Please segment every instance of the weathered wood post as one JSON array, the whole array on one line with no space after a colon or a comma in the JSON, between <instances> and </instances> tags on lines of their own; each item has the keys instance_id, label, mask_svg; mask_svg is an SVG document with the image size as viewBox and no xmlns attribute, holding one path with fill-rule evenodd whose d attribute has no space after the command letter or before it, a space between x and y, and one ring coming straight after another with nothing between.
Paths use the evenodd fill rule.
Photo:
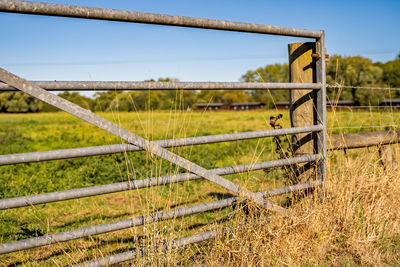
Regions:
<instances>
[{"instance_id":1,"label":"weathered wood post","mask_svg":"<svg viewBox=\"0 0 400 267\"><path fill-rule=\"evenodd\" d=\"M394 156L393 152L390 145L379 145L378 148L380 159L381 162L385 170L391 170L395 168L397 164L396 165L396 160Z\"/></svg>"},{"instance_id":2,"label":"weathered wood post","mask_svg":"<svg viewBox=\"0 0 400 267\"><path fill-rule=\"evenodd\" d=\"M311 83L316 82L316 65L311 55L315 52L316 46L316 42L304 42L302 43L293 43L288 45L289 55L289 76L290 82L299 83ZM308 126L314 124L314 113L313 90L290 90L290 113L291 127ZM301 134L297 134L292 137L292 148L293 156L299 156L314 153L314 145L312 133L303 133ZM306 170L311 166L307 165L299 165L294 168L293 178L292 182L296 183L302 180L310 178L311 172Z\"/></svg>"}]
</instances>

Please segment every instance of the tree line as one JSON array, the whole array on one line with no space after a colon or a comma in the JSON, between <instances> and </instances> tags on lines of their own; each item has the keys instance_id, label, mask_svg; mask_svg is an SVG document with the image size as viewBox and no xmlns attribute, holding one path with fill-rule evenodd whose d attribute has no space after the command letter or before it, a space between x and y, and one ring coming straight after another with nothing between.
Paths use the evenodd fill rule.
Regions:
<instances>
[{"instance_id":1,"label":"tree line","mask_svg":"<svg viewBox=\"0 0 400 267\"><path fill-rule=\"evenodd\" d=\"M237 91L228 90L210 91L189 90L189 91L118 91L96 92L93 97L87 97L75 92L62 92L57 95L92 111L121 111L156 110L185 109L194 108L196 103L216 103L220 102L230 104L236 102L250 102L254 101L266 103L267 108L273 107L274 102L289 100L289 90L259 90ZM328 100L356 100L362 105L377 105L383 98L400 98L400 91L394 91L386 90L382 91L370 90L355 88L360 86L377 87L400 87L400 53L395 59L384 63L379 62L373 63L370 59L358 56L350 57L332 56L327 63L326 72L327 84L338 84L355 87L351 88L327 87ZM19 112L49 112L58 111L56 108L40 101L22 92L0 92L0 112L14 113ZM274 64L248 71L240 77L240 82L289 82L289 70L288 63ZM162 82L179 81L175 78L160 78L156 81ZM150 78L149 82L155 81Z\"/></svg>"},{"instance_id":2,"label":"tree line","mask_svg":"<svg viewBox=\"0 0 400 267\"><path fill-rule=\"evenodd\" d=\"M353 88L331 87L327 87L327 98L330 100L354 100L359 102L361 106L366 106L370 105L374 106L379 104L382 99L396 98L400 98L400 91L360 89L356 87L400 87L400 53L395 59L384 63L379 62L373 63L370 59L358 56L348 57L344 57L336 55L331 57L327 63L326 70L326 80L327 84L335 85L354 86ZM241 77L241 81L248 82L289 82L289 67L286 62L285 64L278 64L270 65L249 71ZM265 91L258 90L249 92L252 100L265 102L269 108L277 101L288 101L289 97L289 91L285 90Z\"/></svg>"}]
</instances>

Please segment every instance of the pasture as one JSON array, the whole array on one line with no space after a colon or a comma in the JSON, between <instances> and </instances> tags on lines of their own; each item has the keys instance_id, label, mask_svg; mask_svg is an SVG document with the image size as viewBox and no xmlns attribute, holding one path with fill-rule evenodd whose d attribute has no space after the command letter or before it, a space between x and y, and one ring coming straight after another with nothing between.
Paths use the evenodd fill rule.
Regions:
<instances>
[{"instance_id":1,"label":"pasture","mask_svg":"<svg viewBox=\"0 0 400 267\"><path fill-rule=\"evenodd\" d=\"M398 170L385 171L380 164L376 148L329 152L329 169L327 183L327 198L321 202L311 197L292 203L288 197L274 197L275 202L289 207L297 215L289 220L277 217L270 224L266 223L267 212L261 211L251 205L246 208L227 208L219 211L199 214L54 245L0 256L0 264L7 266L17 264L32 266L47 265L63 265L124 251L181 237L201 231L218 228L224 225L247 225L246 229L222 236L223 242L219 239L183 249L180 253L168 251L160 256L141 259L136 263L169 265L178 262L189 266L195 263L241 265L275 264L313 265L319 262L328 265L354 265L373 264L377 259L381 262L392 266L400 263L400 236L399 213L400 188ZM163 210L167 210L224 198L230 195L227 191L207 181L199 180L72 200L2 211L0 215L0 238L1 243L98 224L106 223ZM163 160L157 159L144 152L130 153L5 166L0 166L0 198L14 197L179 173L180 169ZM153 140L270 129L269 117L283 112L282 127L290 127L288 111L205 112L172 110L164 111L100 113L100 115L145 138ZM0 154L7 154L121 143L117 138L68 114L59 112L34 114L0 114ZM175 148L175 152L208 169L278 159L272 138ZM372 128L351 128L355 126L383 126L400 124L398 113L370 111L329 111L328 116L328 133L339 133L368 132ZM289 182L284 177L284 170L276 169L270 172L259 171L225 176L255 192L285 185ZM396 156L400 159L399 146L393 145ZM289 143L287 139L282 138L286 147Z\"/></svg>"}]
</instances>

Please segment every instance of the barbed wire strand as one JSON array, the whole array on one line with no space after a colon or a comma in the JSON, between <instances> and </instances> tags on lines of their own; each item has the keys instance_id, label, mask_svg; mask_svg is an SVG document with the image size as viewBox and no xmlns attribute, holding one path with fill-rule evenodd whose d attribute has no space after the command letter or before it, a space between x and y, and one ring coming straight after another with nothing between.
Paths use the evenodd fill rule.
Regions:
<instances>
[{"instance_id":1,"label":"barbed wire strand","mask_svg":"<svg viewBox=\"0 0 400 267\"><path fill-rule=\"evenodd\" d=\"M376 87L360 86L356 86L342 85L337 83L335 84L328 84L325 86L332 88L351 88L360 89L377 90L393 90L395 91L400 90L400 88L398 88L392 87L394 88L388 87Z\"/></svg>"},{"instance_id":2,"label":"barbed wire strand","mask_svg":"<svg viewBox=\"0 0 400 267\"><path fill-rule=\"evenodd\" d=\"M375 108L388 109L392 109L397 110L395 109L400 109L400 107L398 106L347 106L333 105L329 107L329 108L344 109L364 109Z\"/></svg>"},{"instance_id":3,"label":"barbed wire strand","mask_svg":"<svg viewBox=\"0 0 400 267\"><path fill-rule=\"evenodd\" d=\"M400 125L385 125L381 126L379 125L375 125L373 126L349 126L339 127L327 128L327 130L344 129L354 129L371 128L390 128L388 127L395 128L399 128L400 126Z\"/></svg>"}]
</instances>

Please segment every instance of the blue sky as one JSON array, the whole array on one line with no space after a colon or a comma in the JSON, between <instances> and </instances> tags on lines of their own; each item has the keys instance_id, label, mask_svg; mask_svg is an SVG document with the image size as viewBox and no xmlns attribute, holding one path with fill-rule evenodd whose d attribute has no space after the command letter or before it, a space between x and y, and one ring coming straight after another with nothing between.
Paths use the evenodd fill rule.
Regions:
<instances>
[{"instance_id":1,"label":"blue sky","mask_svg":"<svg viewBox=\"0 0 400 267\"><path fill-rule=\"evenodd\" d=\"M161 77L175 77L183 81L236 81L248 70L274 63L282 63L287 61L287 43L305 41L298 38L195 29L139 24L15 14L0 13L0 31L2 38L0 45L0 66L16 74L32 80L142 80ZM400 51L400 0L379 1L375 0L353 1L319 1L203 0L159 0L155 1L89 0L49 0L44 2L79 5L218 19L319 30L325 29L328 53L347 56L356 55L368 57L375 61L386 61L394 59Z\"/></svg>"}]
</instances>

